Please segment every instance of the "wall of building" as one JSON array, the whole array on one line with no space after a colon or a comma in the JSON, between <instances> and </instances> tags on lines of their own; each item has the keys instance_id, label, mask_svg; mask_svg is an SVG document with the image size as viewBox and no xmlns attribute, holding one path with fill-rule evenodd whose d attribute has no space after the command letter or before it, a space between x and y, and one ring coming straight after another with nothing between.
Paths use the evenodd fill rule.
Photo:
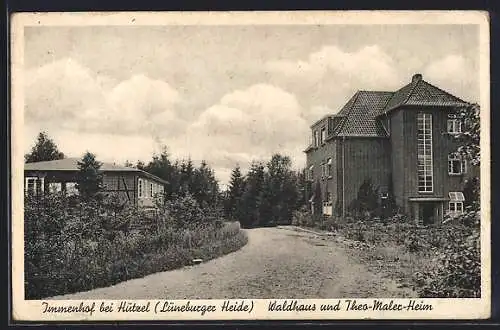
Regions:
<instances>
[{"instance_id":1,"label":"wall of building","mask_svg":"<svg viewBox=\"0 0 500 330\"><path fill-rule=\"evenodd\" d=\"M465 179L473 173L474 169L468 166L468 172L464 175L449 175L448 170L448 155L457 149L457 144L447 132L447 122L449 109L432 107L419 108L415 107L407 107L393 112L390 117L391 136L390 140L393 154L391 158L394 187L396 202L405 212L409 212L408 198L418 198L427 197L448 199L448 191L462 191ZM417 116L419 112L432 114L433 192L418 192L417 159Z\"/></svg>"},{"instance_id":2,"label":"wall of building","mask_svg":"<svg viewBox=\"0 0 500 330\"><path fill-rule=\"evenodd\" d=\"M156 201L159 196L163 191L164 187L163 184L151 179L144 176L138 175L136 177L136 181L137 205L140 207L153 207L156 205ZM140 190L142 185L142 193L139 193L139 188ZM153 189L151 189L151 184L153 185Z\"/></svg>"},{"instance_id":3,"label":"wall of building","mask_svg":"<svg viewBox=\"0 0 500 330\"><path fill-rule=\"evenodd\" d=\"M105 193L116 195L122 201L132 203L132 205L143 207L151 207L155 206L155 199L158 193L162 192L164 188L164 184L136 172L105 172L103 175L103 184ZM66 192L66 187L77 182L77 172L69 171L25 171L25 177L32 177L43 178L43 189L38 188L39 191L50 192L49 187L51 183L59 183L62 192ZM143 186L143 195L139 197L138 183L141 179ZM151 194L150 183L154 185L153 194ZM36 185L41 185L42 180L38 180Z\"/></svg>"},{"instance_id":4,"label":"wall of building","mask_svg":"<svg viewBox=\"0 0 500 330\"><path fill-rule=\"evenodd\" d=\"M111 172L103 174L103 183L105 191L109 193L115 194L123 202L127 201L135 205L137 204L137 194L135 180L136 174L133 172L116 173Z\"/></svg>"},{"instance_id":5,"label":"wall of building","mask_svg":"<svg viewBox=\"0 0 500 330\"><path fill-rule=\"evenodd\" d=\"M337 180L339 182L337 194L342 205L342 196L345 196L345 207L347 209L352 201L356 198L360 187L365 179L370 179L375 189L383 186L388 187L391 170L390 155L391 153L389 140L385 138L346 138L345 141L339 140L337 147L337 151L339 156L337 160L338 163ZM342 192L342 178L345 178L344 190ZM345 155L345 162L342 161L342 155ZM345 168L345 172L343 174L343 168Z\"/></svg>"},{"instance_id":6,"label":"wall of building","mask_svg":"<svg viewBox=\"0 0 500 330\"><path fill-rule=\"evenodd\" d=\"M314 167L311 189L308 195L309 198L315 191L315 185L319 182L321 189L321 200L326 201L328 192L330 192L332 196L332 206L334 206L337 199L338 184L336 175L337 171L337 157L336 153L337 149L337 140L330 140L317 148L313 149L307 153L306 170L307 172L312 164ZM326 164L328 159L332 159L331 172L331 176L323 176L322 164Z\"/></svg>"}]
</instances>

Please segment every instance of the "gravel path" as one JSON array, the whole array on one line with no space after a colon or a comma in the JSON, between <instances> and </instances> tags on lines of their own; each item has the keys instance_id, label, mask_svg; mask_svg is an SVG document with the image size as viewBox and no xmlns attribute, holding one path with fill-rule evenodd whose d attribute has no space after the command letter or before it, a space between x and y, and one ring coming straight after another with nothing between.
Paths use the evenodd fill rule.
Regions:
<instances>
[{"instance_id":1,"label":"gravel path","mask_svg":"<svg viewBox=\"0 0 500 330\"><path fill-rule=\"evenodd\" d=\"M248 244L238 251L202 264L150 275L143 278L126 281L113 286L80 293L54 297L52 299L186 299L264 298L330 298L353 297L359 298L380 297L410 297L415 295L406 288L398 288L397 283L378 274L369 272L366 267L352 257L348 257L343 246L330 237L325 237L302 231L296 231L291 228L262 228L246 230L249 239Z\"/></svg>"}]
</instances>

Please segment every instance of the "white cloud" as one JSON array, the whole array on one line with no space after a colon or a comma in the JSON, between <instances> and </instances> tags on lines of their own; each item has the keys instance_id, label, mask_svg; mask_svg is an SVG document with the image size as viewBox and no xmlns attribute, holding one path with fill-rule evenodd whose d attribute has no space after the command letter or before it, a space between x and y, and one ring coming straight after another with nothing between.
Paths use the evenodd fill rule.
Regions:
<instances>
[{"instance_id":1,"label":"white cloud","mask_svg":"<svg viewBox=\"0 0 500 330\"><path fill-rule=\"evenodd\" d=\"M390 82L396 80L397 74L394 66L393 59L376 45L364 47L354 52L346 52L336 46L329 45L323 47L318 51L310 54L307 60L302 60L292 61L288 60L276 61L271 61L267 63L267 68L271 71L280 73L292 78L300 78L316 83L326 76L331 77L333 76L337 82L341 84L346 83L347 78L354 83L358 83L359 88L368 88L372 86L376 86L380 88L386 81ZM333 89L335 85L329 87Z\"/></svg>"},{"instance_id":2,"label":"white cloud","mask_svg":"<svg viewBox=\"0 0 500 330\"><path fill-rule=\"evenodd\" d=\"M52 122L62 128L85 132L105 132L120 135L136 134L143 135L164 133L169 134L178 133L182 128L183 123L180 118L176 107L181 101L178 92L164 81L151 79L143 75L137 75L117 84L113 84L113 79L101 75L95 74L72 59L63 59L26 72L26 100L25 117L27 122Z\"/></svg>"},{"instance_id":3,"label":"white cloud","mask_svg":"<svg viewBox=\"0 0 500 330\"><path fill-rule=\"evenodd\" d=\"M219 103L206 109L188 129L184 147L194 159L207 159L216 170L218 176L225 184L229 178L230 171L237 163L245 170L252 160L268 161L272 153L278 152L291 156L295 166L303 166L304 157L302 153L308 132L307 122L301 116L301 107L295 96L277 87L266 84L255 84L243 90L237 90L227 94L220 99Z\"/></svg>"},{"instance_id":4,"label":"white cloud","mask_svg":"<svg viewBox=\"0 0 500 330\"><path fill-rule=\"evenodd\" d=\"M29 152L36 139L37 134L41 130L45 130L54 141L58 147L60 151L64 152L67 157L81 157L87 150L95 154L97 159L101 161L122 164L127 160L134 163L138 160L147 160L151 159L152 154L160 151L161 146L151 136L131 135L118 135L106 133L90 132L80 132L44 125L32 124L24 125L24 130L25 152Z\"/></svg>"},{"instance_id":5,"label":"white cloud","mask_svg":"<svg viewBox=\"0 0 500 330\"><path fill-rule=\"evenodd\" d=\"M266 62L266 69L275 75L277 83L298 94L305 105L302 115L311 123L327 113L336 113L357 90L392 90L399 87L400 80L398 74L397 66L393 58L376 45L366 46L355 51L346 51L334 45L327 45L314 52L310 53L306 59L272 61Z\"/></svg>"},{"instance_id":6,"label":"white cloud","mask_svg":"<svg viewBox=\"0 0 500 330\"><path fill-rule=\"evenodd\" d=\"M479 69L473 65L471 61L469 61L463 56L452 54L437 60L429 64L423 71L424 79L434 84L459 97L464 97L466 101L477 102L478 100L474 99L478 92L477 80Z\"/></svg>"}]
</instances>

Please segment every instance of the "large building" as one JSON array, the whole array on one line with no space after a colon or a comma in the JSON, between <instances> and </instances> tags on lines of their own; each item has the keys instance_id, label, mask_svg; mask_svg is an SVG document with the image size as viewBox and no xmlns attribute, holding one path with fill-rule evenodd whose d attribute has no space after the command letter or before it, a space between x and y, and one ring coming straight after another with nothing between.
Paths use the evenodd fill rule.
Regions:
<instances>
[{"instance_id":1,"label":"large building","mask_svg":"<svg viewBox=\"0 0 500 330\"><path fill-rule=\"evenodd\" d=\"M455 116L456 109L469 104L422 79L422 75L415 73L410 83L395 92L369 91L357 91L337 114L324 117L312 125L311 143L305 151L307 158L306 177L312 182L311 203L321 200L323 214L330 215L335 211L345 215L350 204L356 198L360 185L369 178L381 197L385 199L390 191L401 211L409 215L419 223L428 224L442 221L444 215L448 212L458 213L463 211L464 194L462 190L467 176L477 175L478 168L471 167L468 161L455 153L457 145L453 138L454 134L461 132L462 124ZM320 191L322 196L315 196Z\"/></svg>"},{"instance_id":2,"label":"large building","mask_svg":"<svg viewBox=\"0 0 500 330\"><path fill-rule=\"evenodd\" d=\"M155 207L155 198L162 198L165 187L167 182L156 176L136 168L114 165L116 164L103 163L100 169L103 177L104 192L115 194L122 200L139 207ZM79 159L75 158L68 158L59 160L28 163L24 167L25 187L25 193L38 194L50 192L60 192L69 195L78 194L78 190L76 189L77 177L79 171L78 164Z\"/></svg>"}]
</instances>

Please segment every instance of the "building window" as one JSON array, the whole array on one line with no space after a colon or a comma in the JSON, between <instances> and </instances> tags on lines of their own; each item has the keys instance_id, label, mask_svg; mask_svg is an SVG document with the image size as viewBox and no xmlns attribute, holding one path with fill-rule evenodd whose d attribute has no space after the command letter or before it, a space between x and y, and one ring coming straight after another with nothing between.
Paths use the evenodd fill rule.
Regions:
<instances>
[{"instance_id":1,"label":"building window","mask_svg":"<svg viewBox=\"0 0 500 330\"><path fill-rule=\"evenodd\" d=\"M155 196L154 195L153 183L150 183L149 190L149 196L151 197Z\"/></svg>"},{"instance_id":2,"label":"building window","mask_svg":"<svg viewBox=\"0 0 500 330\"><path fill-rule=\"evenodd\" d=\"M465 200L464 196L462 192L449 192L449 199L450 197L449 206L449 214L453 216L455 216L463 213L463 203Z\"/></svg>"},{"instance_id":3,"label":"building window","mask_svg":"<svg viewBox=\"0 0 500 330\"><path fill-rule=\"evenodd\" d=\"M327 165L326 163L322 163L321 165L322 173L322 177L324 180L327 176Z\"/></svg>"},{"instance_id":4,"label":"building window","mask_svg":"<svg viewBox=\"0 0 500 330\"><path fill-rule=\"evenodd\" d=\"M138 181L138 197L141 198L144 196L144 188L143 184L144 186L143 180L139 178Z\"/></svg>"},{"instance_id":5,"label":"building window","mask_svg":"<svg viewBox=\"0 0 500 330\"><path fill-rule=\"evenodd\" d=\"M456 153L453 153L448 155L448 173L451 175L457 175L461 174L466 173L466 162L461 155L460 155Z\"/></svg>"},{"instance_id":6,"label":"building window","mask_svg":"<svg viewBox=\"0 0 500 330\"><path fill-rule=\"evenodd\" d=\"M326 139L326 129L324 126L321 130L321 144L325 143Z\"/></svg>"},{"instance_id":7,"label":"building window","mask_svg":"<svg viewBox=\"0 0 500 330\"><path fill-rule=\"evenodd\" d=\"M319 145L319 133L316 129L316 131L314 131L314 147L318 147Z\"/></svg>"},{"instance_id":8,"label":"building window","mask_svg":"<svg viewBox=\"0 0 500 330\"><path fill-rule=\"evenodd\" d=\"M312 164L307 171L306 176L307 174L307 180L309 181L313 181L314 179L314 167Z\"/></svg>"},{"instance_id":9,"label":"building window","mask_svg":"<svg viewBox=\"0 0 500 330\"><path fill-rule=\"evenodd\" d=\"M418 189L419 192L433 192L433 182L432 137L432 117L430 114L420 113L417 116L417 153Z\"/></svg>"},{"instance_id":10,"label":"building window","mask_svg":"<svg viewBox=\"0 0 500 330\"><path fill-rule=\"evenodd\" d=\"M332 177L332 166L333 162L331 158L328 158L327 163L327 175L328 177Z\"/></svg>"},{"instance_id":11,"label":"building window","mask_svg":"<svg viewBox=\"0 0 500 330\"><path fill-rule=\"evenodd\" d=\"M25 191L27 194L36 195L38 191L37 187L40 185L37 185L38 179L37 177L26 177L25 180Z\"/></svg>"},{"instance_id":12,"label":"building window","mask_svg":"<svg viewBox=\"0 0 500 330\"><path fill-rule=\"evenodd\" d=\"M77 186L78 185L74 182L66 182L65 186L66 190L66 194L70 196L73 195L78 195L79 193Z\"/></svg>"},{"instance_id":13,"label":"building window","mask_svg":"<svg viewBox=\"0 0 500 330\"><path fill-rule=\"evenodd\" d=\"M58 182L50 182L48 188L50 193L58 193L62 191L62 183Z\"/></svg>"},{"instance_id":14,"label":"building window","mask_svg":"<svg viewBox=\"0 0 500 330\"><path fill-rule=\"evenodd\" d=\"M332 215L332 194L331 192L327 192L325 197L325 201L323 203L323 214L326 215Z\"/></svg>"},{"instance_id":15,"label":"building window","mask_svg":"<svg viewBox=\"0 0 500 330\"><path fill-rule=\"evenodd\" d=\"M458 116L453 114L449 114L451 115L448 115L447 125L447 129L448 133L453 134L457 134L462 132L462 123Z\"/></svg>"}]
</instances>

